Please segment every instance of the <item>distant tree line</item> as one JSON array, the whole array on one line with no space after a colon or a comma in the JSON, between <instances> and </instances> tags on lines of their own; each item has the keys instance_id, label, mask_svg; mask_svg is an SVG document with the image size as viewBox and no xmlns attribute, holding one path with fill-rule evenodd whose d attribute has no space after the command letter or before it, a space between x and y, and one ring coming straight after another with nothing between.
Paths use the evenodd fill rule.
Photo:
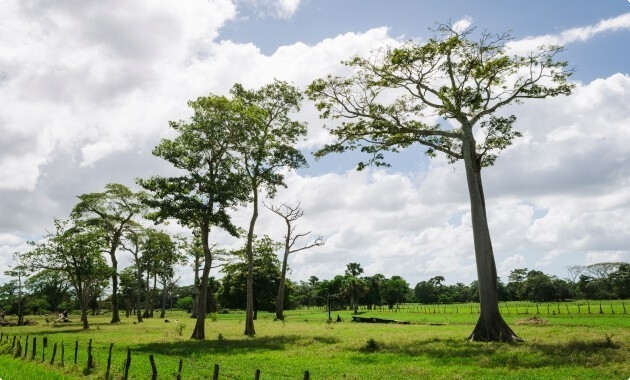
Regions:
<instances>
[{"instance_id":1,"label":"distant tree line","mask_svg":"<svg viewBox=\"0 0 630 380\"><path fill-rule=\"evenodd\" d=\"M477 283L446 285L444 276L435 276L412 287L400 276L387 277L381 274L362 276L364 270L359 263L348 263L344 274L321 280L315 275L304 281L285 280L284 303L286 310L301 307L329 307L333 310L357 310L357 306L394 309L400 303L441 304L478 302ZM553 302L580 299L630 299L630 263L608 262L568 268L570 278L562 279L539 271L522 268L512 270L506 283L498 281L501 301ZM60 271L45 269L34 274L0 285L0 309L7 314L19 314L19 307L25 315L53 312L66 309L81 310L81 303L67 275ZM122 300L121 308L128 317L140 311L145 318L153 316L153 310L182 309L192 314L198 294L194 285L179 286L176 281L150 281L158 275L149 270L142 275L141 282L150 286L137 287L136 268L131 266L120 271L118 299ZM226 264L221 268L222 279L210 278L206 313L215 313L230 309L244 309L246 301L246 286L247 267L243 250L226 253ZM278 244L266 237L255 241L255 311L275 312L281 274L281 263L277 255ZM94 314L111 307L112 295L104 295L108 283L102 279L87 301L87 311Z\"/></svg>"}]
</instances>

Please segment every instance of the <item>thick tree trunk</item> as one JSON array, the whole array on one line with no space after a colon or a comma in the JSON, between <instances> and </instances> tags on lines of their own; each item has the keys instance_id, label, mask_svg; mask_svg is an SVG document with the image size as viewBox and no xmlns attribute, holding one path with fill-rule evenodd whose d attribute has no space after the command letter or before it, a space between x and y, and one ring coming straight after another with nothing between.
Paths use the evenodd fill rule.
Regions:
<instances>
[{"instance_id":1,"label":"thick tree trunk","mask_svg":"<svg viewBox=\"0 0 630 380\"><path fill-rule=\"evenodd\" d=\"M79 288L77 288L77 296L79 300L81 311L81 320L83 325L83 329L89 329L88 316L88 297L83 290Z\"/></svg>"},{"instance_id":2,"label":"thick tree trunk","mask_svg":"<svg viewBox=\"0 0 630 380\"><path fill-rule=\"evenodd\" d=\"M247 278L247 294L246 315L245 330L244 334L251 336L255 335L254 321L255 317L254 312L254 297L253 274L253 262L254 264L253 247L254 231L255 225L258 215L258 195L257 188L254 186L253 193L254 197L253 204L254 209L250 223L246 248L248 273Z\"/></svg>"},{"instance_id":3,"label":"thick tree trunk","mask_svg":"<svg viewBox=\"0 0 630 380\"><path fill-rule=\"evenodd\" d=\"M117 244L110 249L110 256L112 264L113 273L112 274L112 316L111 323L119 323L120 321L118 302L117 294L118 288L117 262L115 253Z\"/></svg>"},{"instance_id":4,"label":"thick tree trunk","mask_svg":"<svg viewBox=\"0 0 630 380\"><path fill-rule=\"evenodd\" d=\"M464 136L463 146L466 174L471 206L471 213L480 302L480 317L469 339L475 341L496 341L513 342L521 340L511 329L501 316L498 305L498 288L496 267L488 225L481 176L481 166L476 154L475 148L476 144L472 134L472 128L463 126Z\"/></svg>"},{"instance_id":5,"label":"thick tree trunk","mask_svg":"<svg viewBox=\"0 0 630 380\"><path fill-rule=\"evenodd\" d=\"M209 239L209 223L205 221L201 228L202 245L204 252L204 263L203 270L200 282L198 286L198 298L196 315L197 314L195 327L191 337L191 339L196 339L201 340L205 339L205 323L207 306L209 273L211 268L212 260L212 252L210 251L208 239Z\"/></svg>"}]
</instances>

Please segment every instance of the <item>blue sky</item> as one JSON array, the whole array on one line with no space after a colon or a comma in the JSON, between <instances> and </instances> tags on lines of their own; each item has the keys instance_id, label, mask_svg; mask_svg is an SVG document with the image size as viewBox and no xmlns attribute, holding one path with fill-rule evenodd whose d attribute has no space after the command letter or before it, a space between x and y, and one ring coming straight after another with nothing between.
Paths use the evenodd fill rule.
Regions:
<instances>
[{"instance_id":1,"label":"blue sky","mask_svg":"<svg viewBox=\"0 0 630 380\"><path fill-rule=\"evenodd\" d=\"M1 274L11 265L12 253L27 251L26 240L38 240L52 225L53 218L67 218L78 194L101 191L106 183L119 182L133 187L134 178L169 172L168 166L149 152L168 132L168 121L189 117L186 101L208 93L223 94L237 81L248 87L259 87L278 77L302 88L319 76L341 72L340 61L354 54L365 55L375 48L414 39L421 43L432 35L429 29L439 22L466 22L491 32L511 31L518 49L540 43L561 43L568 49L561 56L576 67L574 95L565 98L534 102L507 109L518 117L517 126L524 134L483 176L498 270L505 280L511 269L528 267L566 278L566 266L630 260L630 167L627 163L630 143L629 76L630 4L627 0L585 1L468 1L196 0L184 1L130 0L117 9L102 1L61 0L56 2L0 0L0 159L0 283L8 279ZM468 200L461 165L448 165L443 158L428 160L417 146L392 158L392 168L354 172L358 155L334 156L311 162L311 167L287 174L287 185L274 202L301 202L305 214L299 228L327 238L326 246L295 255L290 261L293 279L326 278L342 273L346 263L360 262L367 274L401 275L412 284L440 274L450 283L475 280ZM295 117L309 123L309 138L300 145L307 154L331 140L311 104L306 101L302 112ZM282 238L282 221L271 213L262 213L257 233ZM212 239L228 248L242 244L217 232ZM248 216L247 209L235 211L234 220L245 227ZM191 270L181 268L183 281L190 280ZM187 233L170 224L169 231Z\"/></svg>"}]
</instances>

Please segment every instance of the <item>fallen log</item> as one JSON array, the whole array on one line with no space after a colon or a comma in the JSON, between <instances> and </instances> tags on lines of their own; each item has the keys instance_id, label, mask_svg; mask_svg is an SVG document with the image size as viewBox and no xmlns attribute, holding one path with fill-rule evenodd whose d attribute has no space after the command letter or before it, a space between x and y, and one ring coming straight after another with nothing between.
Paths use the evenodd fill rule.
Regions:
<instances>
[{"instance_id":1,"label":"fallen log","mask_svg":"<svg viewBox=\"0 0 630 380\"><path fill-rule=\"evenodd\" d=\"M384 319L382 318L370 317L352 316L353 320L353 322L366 323L382 323L389 324L387 323L404 324L411 324L411 322L407 321L396 320L390 319Z\"/></svg>"}]
</instances>

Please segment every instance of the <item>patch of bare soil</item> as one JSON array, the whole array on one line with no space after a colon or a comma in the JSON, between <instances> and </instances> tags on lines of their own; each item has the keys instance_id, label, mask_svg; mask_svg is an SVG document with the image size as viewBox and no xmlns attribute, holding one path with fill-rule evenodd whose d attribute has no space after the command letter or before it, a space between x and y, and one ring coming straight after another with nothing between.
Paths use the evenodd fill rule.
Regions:
<instances>
[{"instance_id":1,"label":"patch of bare soil","mask_svg":"<svg viewBox=\"0 0 630 380\"><path fill-rule=\"evenodd\" d=\"M548 320L541 318L537 316L534 316L529 318L518 320L513 323L516 325L539 325L548 324L549 322Z\"/></svg>"}]
</instances>

